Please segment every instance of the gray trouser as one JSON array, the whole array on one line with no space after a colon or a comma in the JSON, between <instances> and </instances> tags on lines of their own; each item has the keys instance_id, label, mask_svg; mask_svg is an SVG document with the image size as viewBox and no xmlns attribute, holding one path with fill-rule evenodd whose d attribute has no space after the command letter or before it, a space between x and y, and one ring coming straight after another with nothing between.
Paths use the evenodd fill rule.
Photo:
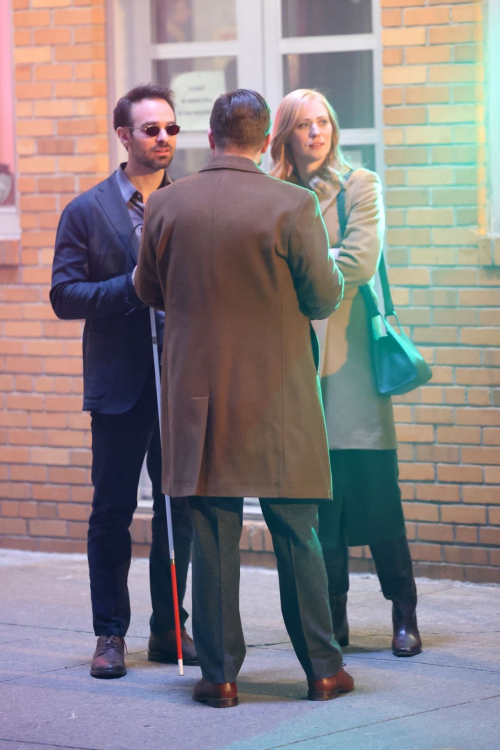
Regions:
<instances>
[{"instance_id":1,"label":"gray trouser","mask_svg":"<svg viewBox=\"0 0 500 750\"><path fill-rule=\"evenodd\" d=\"M240 561L239 544L242 528L243 498L190 497L189 502L194 528L193 557L193 634L204 678L214 683L235 682L246 651L241 623L239 605ZM277 561L282 612L286 628L297 656L309 680L321 679L336 674L342 666L342 652L333 635L328 596L327 578L317 533L317 504L303 501L264 499L261 503L264 518L271 533Z\"/></svg>"}]
</instances>

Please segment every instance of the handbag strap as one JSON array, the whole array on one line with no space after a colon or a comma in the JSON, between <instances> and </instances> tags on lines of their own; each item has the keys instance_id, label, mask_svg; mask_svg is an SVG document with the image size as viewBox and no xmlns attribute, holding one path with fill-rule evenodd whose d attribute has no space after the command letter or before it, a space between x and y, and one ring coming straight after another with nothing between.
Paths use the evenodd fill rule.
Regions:
<instances>
[{"instance_id":1,"label":"handbag strap","mask_svg":"<svg viewBox=\"0 0 500 750\"><path fill-rule=\"evenodd\" d=\"M395 311L390 288L384 255L382 252L378 269L384 301L385 316L395 315ZM345 176L341 186L340 191L337 197L337 209L341 238L343 239L346 231L348 219L345 204L345 185L354 171L352 168ZM380 314L370 290L366 284L359 287L371 318Z\"/></svg>"},{"instance_id":2,"label":"handbag strap","mask_svg":"<svg viewBox=\"0 0 500 750\"><path fill-rule=\"evenodd\" d=\"M345 238L344 237L347 226L347 217L345 205L345 185L354 171L356 170L352 169L344 175L344 179L341 183L340 191L337 197L337 209L339 225L340 227L341 239Z\"/></svg>"}]
</instances>

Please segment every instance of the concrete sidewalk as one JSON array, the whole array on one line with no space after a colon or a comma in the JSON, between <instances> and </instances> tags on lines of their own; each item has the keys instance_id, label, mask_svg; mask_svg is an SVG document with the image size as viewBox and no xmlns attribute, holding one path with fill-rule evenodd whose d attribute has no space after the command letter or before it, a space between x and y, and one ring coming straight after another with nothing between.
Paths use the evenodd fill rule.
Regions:
<instances>
[{"instance_id":1,"label":"concrete sidewalk","mask_svg":"<svg viewBox=\"0 0 500 750\"><path fill-rule=\"evenodd\" d=\"M128 640L128 676L108 682L89 677L89 664L95 642L91 627L87 566L84 557L0 551L0 750L78 749L83 750L179 750L184 749L267 750L292 747L298 750L495 750L500 749L500 587L420 580L419 621L426 651L412 659L396 659L390 652L390 604L383 599L375 577L353 576L349 608L353 644L345 653L347 668L356 680L356 692L333 701L315 704L305 700L306 686L304 676L289 643L280 614L276 571L247 568L242 570L242 610L248 650L239 681L240 707L228 710L215 710L191 701L191 691L200 674L199 668L187 667L184 678L178 676L176 667L147 662L149 601L147 560L134 560L130 576L133 616Z\"/></svg>"}]
</instances>

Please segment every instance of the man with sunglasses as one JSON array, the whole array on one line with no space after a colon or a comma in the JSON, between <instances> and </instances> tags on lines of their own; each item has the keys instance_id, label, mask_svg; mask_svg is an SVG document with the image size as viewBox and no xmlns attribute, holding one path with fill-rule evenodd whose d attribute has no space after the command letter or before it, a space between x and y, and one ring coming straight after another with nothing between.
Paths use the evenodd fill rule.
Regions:
<instances>
[{"instance_id":1,"label":"man with sunglasses","mask_svg":"<svg viewBox=\"0 0 500 750\"><path fill-rule=\"evenodd\" d=\"M93 501L88 533L88 554L94 631L98 639L90 674L104 679L125 676L125 637L130 621L130 605L127 581L131 557L131 539L129 529L137 503L139 479L145 456L153 490L152 542L150 556L150 584L153 609L148 654L150 661L177 663L174 616L164 496L161 490L161 454L149 313L136 294L132 280L135 269L146 201L154 191L171 183L167 170L174 155L178 131L170 89L150 84L134 88L118 101L114 111L114 128L129 157L111 176L71 202L62 213L57 233L50 297L54 312L62 319L85 319L83 342L84 409L91 412ZM186 501L173 499L172 506L184 664L198 664L194 643L184 628L188 613L182 607L192 543L192 525ZM159 340L163 341L164 313L155 313Z\"/></svg>"}]
</instances>

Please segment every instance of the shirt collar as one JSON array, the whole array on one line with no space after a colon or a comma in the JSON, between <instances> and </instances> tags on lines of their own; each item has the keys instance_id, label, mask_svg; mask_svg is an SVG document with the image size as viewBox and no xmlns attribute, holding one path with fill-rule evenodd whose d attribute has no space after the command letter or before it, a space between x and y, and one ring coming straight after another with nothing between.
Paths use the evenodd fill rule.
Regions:
<instances>
[{"instance_id":1,"label":"shirt collar","mask_svg":"<svg viewBox=\"0 0 500 750\"><path fill-rule=\"evenodd\" d=\"M121 164L120 165L116 172L116 176L121 193L125 203L129 203L129 202L135 194L140 195L142 201L142 196L137 189L131 182L126 175L124 170L127 165L127 161ZM166 170L165 170L163 178L158 188L159 189L171 183L171 180Z\"/></svg>"}]
</instances>

